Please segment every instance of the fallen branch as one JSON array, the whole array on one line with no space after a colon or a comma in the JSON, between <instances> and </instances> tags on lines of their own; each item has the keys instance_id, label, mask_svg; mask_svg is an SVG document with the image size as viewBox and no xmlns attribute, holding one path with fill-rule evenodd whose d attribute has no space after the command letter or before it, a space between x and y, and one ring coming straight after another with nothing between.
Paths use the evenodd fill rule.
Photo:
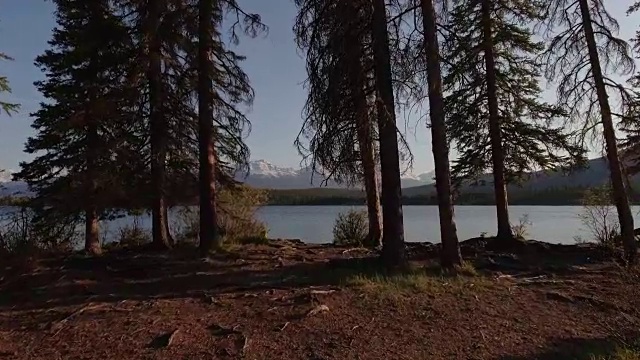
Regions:
<instances>
[{"instance_id":1,"label":"fallen branch","mask_svg":"<svg viewBox=\"0 0 640 360\"><path fill-rule=\"evenodd\" d=\"M316 315L321 313L328 312L329 312L329 310L328 306L324 305L320 305L312 309L308 312L306 316L308 317Z\"/></svg>"},{"instance_id":2,"label":"fallen branch","mask_svg":"<svg viewBox=\"0 0 640 360\"><path fill-rule=\"evenodd\" d=\"M326 295L331 294L337 291L335 290L311 290L310 293L310 295Z\"/></svg>"},{"instance_id":3,"label":"fallen branch","mask_svg":"<svg viewBox=\"0 0 640 360\"><path fill-rule=\"evenodd\" d=\"M54 337L63 329L64 325L70 321L74 317L81 314L86 311L101 308L107 305L105 304L100 304L96 305L92 304L88 304L73 312L69 315L63 319L59 321L54 324L51 324L51 330L57 329L53 335Z\"/></svg>"}]
</instances>

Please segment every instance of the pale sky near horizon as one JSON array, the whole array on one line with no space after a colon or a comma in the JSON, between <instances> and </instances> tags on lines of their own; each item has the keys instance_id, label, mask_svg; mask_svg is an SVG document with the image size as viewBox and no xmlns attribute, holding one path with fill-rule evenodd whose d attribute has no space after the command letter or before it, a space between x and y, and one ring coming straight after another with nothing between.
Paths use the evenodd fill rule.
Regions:
<instances>
[{"instance_id":1,"label":"pale sky near horizon","mask_svg":"<svg viewBox=\"0 0 640 360\"><path fill-rule=\"evenodd\" d=\"M294 42L292 28L296 11L293 0L240 0L247 12L259 13L269 29L269 34L255 39L243 38L237 52L248 57L242 66L248 74L256 93L254 104L248 115L253 124L251 133L247 140L251 153L252 160L264 159L280 166L298 167L301 158L292 144L302 124L301 113L307 93L302 84L306 77L303 57ZM9 117L0 114L0 169L18 169L19 162L30 159L23 151L26 138L33 134L29 114L37 109L42 98L32 83L45 77L33 64L34 59L48 47L47 42L55 25L53 14L54 6L51 1L35 0L0 0L0 50L16 60L10 62L0 61L0 74L8 77L13 91L12 95L0 94L1 99L20 103L22 107L18 114ZM431 170L433 166L429 133L423 123L416 124L414 119L406 130L406 135L415 158L414 173L420 173ZM621 38L630 39L640 24L638 15L626 16L625 11L631 0L615 0L621 6L610 6L608 10L617 18L621 26ZM404 123L404 116L400 115L398 121Z\"/></svg>"}]
</instances>

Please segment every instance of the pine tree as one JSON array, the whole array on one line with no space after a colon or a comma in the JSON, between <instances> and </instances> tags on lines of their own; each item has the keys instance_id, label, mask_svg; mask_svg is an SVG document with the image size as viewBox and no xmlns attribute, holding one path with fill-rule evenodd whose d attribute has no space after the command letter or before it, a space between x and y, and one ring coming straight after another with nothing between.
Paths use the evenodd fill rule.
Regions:
<instances>
[{"instance_id":1,"label":"pine tree","mask_svg":"<svg viewBox=\"0 0 640 360\"><path fill-rule=\"evenodd\" d=\"M614 116L609 99L613 96L618 96L624 108L616 114L623 114L628 97L625 87L617 83L610 77L610 73L630 74L634 68L634 62L629 54L630 50L629 45L623 40L616 37L619 27L617 21L608 13L602 0L553 0L546 3L545 24L549 30L561 29L552 35L544 58L547 65L546 75L550 82L559 78L557 92L560 104L567 109L574 119L579 125L584 136L601 128L609 167L613 201L617 209L627 261L634 264L637 259L637 245L634 238L634 224L629 202L627 189L618 152Z\"/></svg>"},{"instance_id":2,"label":"pine tree","mask_svg":"<svg viewBox=\"0 0 640 360\"><path fill-rule=\"evenodd\" d=\"M310 157L312 169L325 175L325 181L331 179L351 185L364 185L367 206L369 230L369 246L377 246L381 243L382 227L378 176L376 168L377 148L374 142L376 131L374 124L375 108L371 83L372 74L370 44L370 31L367 26L371 13L371 6L365 1L340 2L336 0L330 4L317 0L297 1L299 11L294 29L299 47L307 53L307 86L309 93L304 111L305 121L296 142L299 152L305 157Z\"/></svg>"},{"instance_id":3,"label":"pine tree","mask_svg":"<svg viewBox=\"0 0 640 360\"><path fill-rule=\"evenodd\" d=\"M637 89L640 87L640 74L636 73L628 81L634 89L627 89L622 93L623 99L622 105L623 105L621 121L621 130L625 133L625 137L620 144L622 149L621 156L625 166L626 175L635 175L640 173L640 94ZM640 31L636 31L636 36L631 40L634 46L634 50L636 53L640 52ZM640 8L640 0L629 7L627 13L630 14L637 12ZM630 195L634 195L632 186L628 186L628 190L631 192ZM622 87L618 85L617 89L622 91Z\"/></svg>"},{"instance_id":4,"label":"pine tree","mask_svg":"<svg viewBox=\"0 0 640 360\"><path fill-rule=\"evenodd\" d=\"M217 218L215 176L214 170L216 165L217 157L214 144L213 111L212 75L214 70L214 64L211 55L213 48L214 27L222 21L221 10L212 0L199 0L198 35L198 91L199 115L198 119L199 129L199 187L200 209L200 248L204 255L214 248L219 247L219 236L217 226L218 222Z\"/></svg>"},{"instance_id":5,"label":"pine tree","mask_svg":"<svg viewBox=\"0 0 640 360\"><path fill-rule=\"evenodd\" d=\"M393 268L406 266L407 262L404 240L404 230L401 198L400 157L396 127L396 116L390 52L387 10L384 0L373 0L372 18L370 23L371 31L376 99L376 107L378 126L381 172L381 179L383 214L383 243L382 256L386 266Z\"/></svg>"},{"instance_id":6,"label":"pine tree","mask_svg":"<svg viewBox=\"0 0 640 360\"><path fill-rule=\"evenodd\" d=\"M27 181L37 194L35 203L39 204L40 218L43 222L56 223L64 220L73 223L83 212L85 224L85 249L92 254L100 253L98 226L99 217L107 212L108 192L102 190L114 188L113 170L118 167L113 160L113 126L122 115L118 112L122 78L123 74L119 64L130 55L122 50L129 39L127 30L106 3L69 0L55 0L57 26L49 43L52 48L36 59L36 63L46 74L46 80L35 83L38 89L48 101L41 104L41 108L34 114L33 128L37 131L37 135L28 139L25 152L37 155L33 161L21 164L22 170L17 176Z\"/></svg>"},{"instance_id":7,"label":"pine tree","mask_svg":"<svg viewBox=\"0 0 640 360\"><path fill-rule=\"evenodd\" d=\"M218 231L218 213L216 195L216 187L219 182L218 175L219 161L231 161L241 165L247 163L248 152L242 138L245 125L248 121L244 114L238 109L238 105L249 105L253 99L253 90L246 75L238 63L245 58L228 49L222 38L220 30L222 26L224 9L239 18L244 18L243 32L252 36L265 29L258 15L245 13L234 0L219 1L207 0L198 0L197 58L196 56L198 100L199 186L200 210L200 249L203 255L220 246L220 235ZM237 43L236 24L231 27L232 41ZM222 148L222 153L218 153L218 148Z\"/></svg>"},{"instance_id":8,"label":"pine tree","mask_svg":"<svg viewBox=\"0 0 640 360\"><path fill-rule=\"evenodd\" d=\"M453 199L452 199L448 141L447 140L446 127L440 58L440 51L438 39L436 11L432 0L420 0L422 15L422 25L424 40L424 50L427 57L426 60L432 144L434 158L436 179L436 188L438 200L442 249L441 261L442 267L451 267L462 264L462 260L454 218Z\"/></svg>"},{"instance_id":9,"label":"pine tree","mask_svg":"<svg viewBox=\"0 0 640 360\"><path fill-rule=\"evenodd\" d=\"M168 207L166 193L166 168L169 131L168 121L164 107L166 99L165 87L162 69L163 55L162 51L163 41L163 32L161 32L161 18L167 14L167 2L163 0L150 0L146 3L147 11L144 21L144 34L147 59L146 68L149 96L149 119L151 168L152 206L152 242L159 249L168 249L171 245L170 234L168 230Z\"/></svg>"},{"instance_id":10,"label":"pine tree","mask_svg":"<svg viewBox=\"0 0 640 360\"><path fill-rule=\"evenodd\" d=\"M507 183L518 182L530 169L552 169L566 165L581 157L582 149L572 144L560 126L552 126L554 119L560 119L565 115L561 108L540 101L539 70L540 64L534 59L543 48L543 44L532 40L532 32L527 26L531 21L540 19L542 2L536 1L523 2L512 0L460 0L455 2L446 29L444 60L447 65L444 83L446 93L445 106L449 135L460 154L453 168L453 174L458 181L477 178L490 168L493 172L498 228L497 238L503 242L513 239L508 210Z\"/></svg>"},{"instance_id":11,"label":"pine tree","mask_svg":"<svg viewBox=\"0 0 640 360\"><path fill-rule=\"evenodd\" d=\"M0 107L7 115L11 115L13 113L17 112L19 108L18 104L6 102L4 101L0 101ZM0 76L0 93L4 92L11 93L11 89L9 85L8 78L5 76ZM5 54L0 52L0 60L13 60L12 58Z\"/></svg>"}]
</instances>

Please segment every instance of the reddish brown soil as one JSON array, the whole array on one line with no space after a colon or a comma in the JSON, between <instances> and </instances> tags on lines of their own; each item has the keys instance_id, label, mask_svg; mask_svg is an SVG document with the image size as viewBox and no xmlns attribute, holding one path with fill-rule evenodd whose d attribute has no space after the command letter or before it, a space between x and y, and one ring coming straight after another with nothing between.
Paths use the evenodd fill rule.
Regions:
<instances>
[{"instance_id":1,"label":"reddish brown soil","mask_svg":"<svg viewBox=\"0 0 640 360\"><path fill-rule=\"evenodd\" d=\"M344 283L355 273L370 274L375 265L374 254L330 246L307 245L284 241L247 246L206 262L196 258L193 251L182 250L167 254L141 253L126 250L114 251L96 259L78 256L53 257L5 268L0 277L0 359L23 359L381 359L589 359L589 353L606 351L617 342L640 338L640 278L637 272L624 270L591 248L550 246L535 244L518 250L520 255L499 255L468 242L464 254L477 267L481 276L453 278L431 271L423 287L377 285L376 280ZM426 245L412 245L409 250L414 264L431 266L437 255L437 248ZM312 309L327 310L308 315Z\"/></svg>"}]
</instances>

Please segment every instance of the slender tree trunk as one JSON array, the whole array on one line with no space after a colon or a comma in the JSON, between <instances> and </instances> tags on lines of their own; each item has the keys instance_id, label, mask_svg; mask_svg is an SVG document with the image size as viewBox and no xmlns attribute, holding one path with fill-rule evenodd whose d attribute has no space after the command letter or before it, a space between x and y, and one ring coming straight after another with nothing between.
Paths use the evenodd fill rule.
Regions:
<instances>
[{"instance_id":1,"label":"slender tree trunk","mask_svg":"<svg viewBox=\"0 0 640 360\"><path fill-rule=\"evenodd\" d=\"M85 250L92 255L97 255L101 253L101 245L99 239L99 232L98 213L96 201L96 193L97 189L96 182L96 146L98 146L98 139L97 128L95 120L89 111L86 111L84 115L87 126L87 135L85 187L86 187L85 206ZM87 101L90 103L95 100L95 96L89 94Z\"/></svg>"},{"instance_id":2,"label":"slender tree trunk","mask_svg":"<svg viewBox=\"0 0 640 360\"><path fill-rule=\"evenodd\" d=\"M637 244L634 237L634 221L630 207L629 201L620 162L614 125L603 76L588 4L587 0L579 0L586 41L587 43L591 68L596 88L598 101L600 108L608 162L610 171L610 177L613 193L613 200L617 209L626 258L629 264L635 264L637 260Z\"/></svg>"},{"instance_id":3,"label":"slender tree trunk","mask_svg":"<svg viewBox=\"0 0 640 360\"><path fill-rule=\"evenodd\" d=\"M483 44L485 55L487 88L489 113L489 126L492 157L495 196L497 216L498 228L497 238L501 241L509 241L513 240L513 235L509 219L507 191L505 176L504 155L501 134L501 127L499 115L499 109L497 97L497 90L493 39L491 14L492 10L492 4L491 0L482 0Z\"/></svg>"},{"instance_id":4,"label":"slender tree trunk","mask_svg":"<svg viewBox=\"0 0 640 360\"><path fill-rule=\"evenodd\" d=\"M380 245L382 240L382 225L380 197L377 178L375 158L375 150L370 127L371 125L368 113L365 94L362 92L357 105L358 119L357 127L359 148L363 167L363 177L366 196L368 214L369 234L368 238L369 242L369 246L374 247Z\"/></svg>"},{"instance_id":5,"label":"slender tree trunk","mask_svg":"<svg viewBox=\"0 0 640 360\"><path fill-rule=\"evenodd\" d=\"M349 81L354 93L354 105L357 116L356 120L358 143L363 170L363 181L365 190L367 207L369 232L368 237L368 246L373 247L381 245L382 241L382 217L380 201L380 193L376 168L376 151L372 134L372 120L369 114L369 105L365 91L367 79L363 63L364 54L360 37L356 32L349 32L346 43L352 44L352 58L348 60L352 66L349 72ZM356 3L347 13L357 17L358 7Z\"/></svg>"},{"instance_id":6,"label":"slender tree trunk","mask_svg":"<svg viewBox=\"0 0 640 360\"><path fill-rule=\"evenodd\" d=\"M382 196L383 214L383 242L382 257L386 266L392 268L406 267L407 263L404 240L399 154L396 123L396 119L390 60L389 39L387 27L387 18L384 0L373 0L372 36L374 53L374 62L375 84L377 96L376 103L378 119L380 150Z\"/></svg>"},{"instance_id":7,"label":"slender tree trunk","mask_svg":"<svg viewBox=\"0 0 640 360\"><path fill-rule=\"evenodd\" d=\"M149 67L148 72L150 107L151 167L152 199L152 239L154 247L161 249L166 249L170 248L168 232L168 216L166 194L166 159L168 130L165 116L162 111L163 99L162 66L161 39L159 33L160 20L164 7L164 0L148 0L149 9L148 20L147 38L149 42Z\"/></svg>"},{"instance_id":8,"label":"slender tree trunk","mask_svg":"<svg viewBox=\"0 0 640 360\"><path fill-rule=\"evenodd\" d=\"M212 47L214 1L210 0L199 0L199 38L198 63L199 133L199 188L200 210L200 249L203 255L220 246L219 241L217 222L215 168L217 160L214 139L213 116L213 106L211 75L214 70L211 57Z\"/></svg>"},{"instance_id":9,"label":"slender tree trunk","mask_svg":"<svg viewBox=\"0 0 640 360\"><path fill-rule=\"evenodd\" d=\"M423 29L425 45L428 87L430 110L432 145L435 165L436 181L442 247L441 260L441 265L447 269L461 264L462 260L454 217L454 210L451 189L451 185L448 143L446 137L446 129L444 113L444 104L442 90L442 79L440 63L440 54L437 33L436 16L432 0L421 0L423 19Z\"/></svg>"}]
</instances>

